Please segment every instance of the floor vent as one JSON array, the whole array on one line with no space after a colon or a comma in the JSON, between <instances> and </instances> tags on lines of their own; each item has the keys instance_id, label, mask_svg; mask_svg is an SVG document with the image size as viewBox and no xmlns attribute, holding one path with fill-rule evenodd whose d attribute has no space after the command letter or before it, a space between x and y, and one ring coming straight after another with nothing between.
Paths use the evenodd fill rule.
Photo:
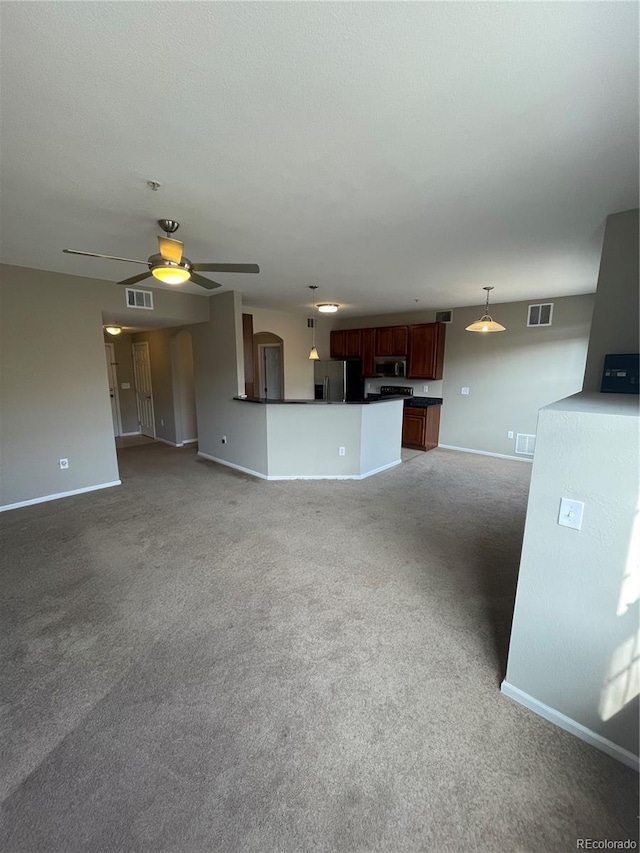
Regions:
<instances>
[{"instance_id":1,"label":"floor vent","mask_svg":"<svg viewBox=\"0 0 640 853\"><path fill-rule=\"evenodd\" d=\"M517 454L530 456L534 455L535 444L536 436L531 434L523 434L517 433L516 437L515 452Z\"/></svg>"},{"instance_id":2,"label":"floor vent","mask_svg":"<svg viewBox=\"0 0 640 853\"><path fill-rule=\"evenodd\" d=\"M452 310L448 308L448 310L435 311L435 322L450 323L452 322Z\"/></svg>"},{"instance_id":3,"label":"floor vent","mask_svg":"<svg viewBox=\"0 0 640 853\"><path fill-rule=\"evenodd\" d=\"M126 288L126 303L128 307L142 309L153 310L153 295L152 291L147 291L129 288Z\"/></svg>"},{"instance_id":4,"label":"floor vent","mask_svg":"<svg viewBox=\"0 0 640 853\"><path fill-rule=\"evenodd\" d=\"M547 326L552 326L553 303L545 303L543 304L539 304L529 305L528 312L527 327Z\"/></svg>"}]
</instances>

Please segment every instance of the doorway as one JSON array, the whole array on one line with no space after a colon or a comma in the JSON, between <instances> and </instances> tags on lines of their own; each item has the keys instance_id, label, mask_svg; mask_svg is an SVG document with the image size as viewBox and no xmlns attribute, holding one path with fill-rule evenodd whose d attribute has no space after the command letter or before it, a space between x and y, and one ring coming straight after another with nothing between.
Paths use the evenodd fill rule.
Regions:
<instances>
[{"instance_id":1,"label":"doorway","mask_svg":"<svg viewBox=\"0 0 640 853\"><path fill-rule=\"evenodd\" d=\"M155 439L155 424L149 351L148 341L132 343L134 377L138 418L141 434Z\"/></svg>"},{"instance_id":2,"label":"doorway","mask_svg":"<svg viewBox=\"0 0 640 853\"><path fill-rule=\"evenodd\" d=\"M105 343L105 352L112 418L114 437L120 436L122 432L121 416L120 411L116 365L114 343Z\"/></svg>"}]
</instances>

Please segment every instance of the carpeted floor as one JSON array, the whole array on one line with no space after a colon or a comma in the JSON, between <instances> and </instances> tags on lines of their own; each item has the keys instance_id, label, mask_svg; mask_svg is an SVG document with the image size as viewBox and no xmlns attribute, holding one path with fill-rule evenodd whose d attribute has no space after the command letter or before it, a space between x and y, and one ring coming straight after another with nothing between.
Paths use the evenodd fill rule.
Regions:
<instances>
[{"instance_id":1,"label":"carpeted floor","mask_svg":"<svg viewBox=\"0 0 640 853\"><path fill-rule=\"evenodd\" d=\"M119 451L123 486L3 514L2 825L0 847L4 853L232 853L341 853L438 851L573 851L579 839L638 839L638 775L501 695L530 470L526 464L435 449L365 481L261 482L198 459L193 449L176 450L153 442Z\"/></svg>"}]
</instances>

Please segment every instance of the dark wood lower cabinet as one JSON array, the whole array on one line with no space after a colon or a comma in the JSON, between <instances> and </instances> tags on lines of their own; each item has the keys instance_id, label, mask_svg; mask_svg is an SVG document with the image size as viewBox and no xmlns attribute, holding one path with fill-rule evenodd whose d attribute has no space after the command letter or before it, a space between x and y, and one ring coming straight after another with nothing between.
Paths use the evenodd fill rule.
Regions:
<instances>
[{"instance_id":1,"label":"dark wood lower cabinet","mask_svg":"<svg viewBox=\"0 0 640 853\"><path fill-rule=\"evenodd\" d=\"M405 406L403 416L402 446L425 451L438 447L440 415L441 406L435 405L427 407L411 407Z\"/></svg>"}]
</instances>

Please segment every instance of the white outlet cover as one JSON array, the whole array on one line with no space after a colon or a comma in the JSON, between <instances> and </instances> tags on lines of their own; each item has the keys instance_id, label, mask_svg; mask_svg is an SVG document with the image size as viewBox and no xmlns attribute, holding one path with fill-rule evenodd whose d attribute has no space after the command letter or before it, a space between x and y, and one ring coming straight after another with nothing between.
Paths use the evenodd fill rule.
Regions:
<instances>
[{"instance_id":1,"label":"white outlet cover","mask_svg":"<svg viewBox=\"0 0 640 853\"><path fill-rule=\"evenodd\" d=\"M429 386L427 385L423 385L423 392L428 392L429 388Z\"/></svg>"},{"instance_id":2,"label":"white outlet cover","mask_svg":"<svg viewBox=\"0 0 640 853\"><path fill-rule=\"evenodd\" d=\"M508 431L508 435L507 433L508 439L514 439L514 431Z\"/></svg>"},{"instance_id":3,"label":"white outlet cover","mask_svg":"<svg viewBox=\"0 0 640 853\"><path fill-rule=\"evenodd\" d=\"M574 500L566 498L562 498L560 502L560 507L558 519L558 524L567 527L578 530L581 529L584 507L584 502Z\"/></svg>"},{"instance_id":4,"label":"white outlet cover","mask_svg":"<svg viewBox=\"0 0 640 853\"><path fill-rule=\"evenodd\" d=\"M339 455L341 456L345 456L346 454L346 448L341 446L340 448L339 446Z\"/></svg>"},{"instance_id":5,"label":"white outlet cover","mask_svg":"<svg viewBox=\"0 0 640 853\"><path fill-rule=\"evenodd\" d=\"M460 393L463 395L469 395L470 391L469 387L462 387Z\"/></svg>"}]
</instances>

